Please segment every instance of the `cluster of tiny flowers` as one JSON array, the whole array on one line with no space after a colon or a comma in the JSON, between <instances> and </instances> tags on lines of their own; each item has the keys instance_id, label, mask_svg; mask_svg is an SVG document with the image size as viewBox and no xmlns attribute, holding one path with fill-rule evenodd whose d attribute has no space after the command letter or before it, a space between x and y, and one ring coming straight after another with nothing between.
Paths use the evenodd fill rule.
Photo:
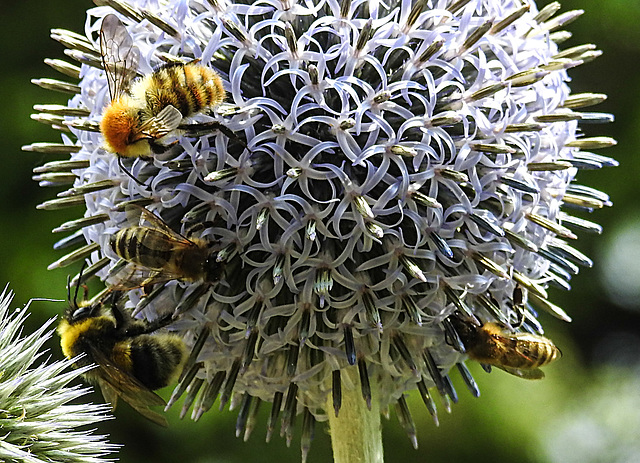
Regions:
<instances>
[{"instance_id":1,"label":"cluster of tiny flowers","mask_svg":"<svg viewBox=\"0 0 640 463\"><path fill-rule=\"evenodd\" d=\"M557 1L538 11L531 0L419 0L411 1L291 0L233 1L227 0L151 1L102 0L88 12L84 35L58 29L52 32L72 61L46 60L52 67L80 82L37 79L39 86L73 94L67 106L41 105L35 118L63 132L62 143L34 143L25 149L71 156L36 168L36 179L46 186L71 185L58 197L39 206L44 210L75 206L86 208L83 218L62 224L54 232L72 232L56 245L75 249L50 267L89 260L83 279L99 277L109 285L122 285L113 269L118 260L109 244L109 236L126 226L126 208L136 203L158 214L173 230L212 242L224 274L218 283L171 280L148 291L128 290L128 305L137 316L151 319L172 312L176 321L168 328L182 334L192 353L170 403L185 394L183 410L197 420L220 397L220 409L228 402L239 409L237 434L249 435L261 402L273 403L268 423L268 439L280 418L282 434L290 441L295 417L302 414L302 449L308 448L315 422L339 411L346 370L357 370L364 400L371 402L374 382L382 409L395 405L400 422L415 442L415 429L403 394L417 388L436 421L435 390L447 410L458 398L448 374L454 366L475 396L480 393L464 362L463 348L448 317L455 313L542 334L537 318L538 309L568 321L568 314L548 300L548 285L569 289L569 279L591 261L569 244L577 231L600 232L600 226L567 211L591 211L611 204L606 194L573 182L578 170L615 165L615 160L590 151L615 144L609 137L579 137L579 124L609 122L611 115L581 110L606 99L601 93L570 94L567 70L597 57L601 53L589 44L560 51L558 44L571 35L561 29L582 11L560 13ZM115 155L105 151L98 124L109 97L98 37L103 17L116 13L140 51L139 75L147 75L164 62L196 60L221 74L227 94L223 105L186 119L166 144L166 150L150 158L123 159L125 174Z\"/></svg>"},{"instance_id":2,"label":"cluster of tiny flowers","mask_svg":"<svg viewBox=\"0 0 640 463\"><path fill-rule=\"evenodd\" d=\"M77 429L91 425L109 418L109 405L79 404L77 399L86 395L89 390L78 386L69 387L69 383L77 378L88 369L71 370L72 360L49 363L40 363L43 344L52 338L51 319L32 334L22 338L22 331L28 307L12 312L10 306L14 295L5 289L0 295L0 425L2 432L0 448L0 461L7 462L17 461L33 463L57 461L91 463L107 462L103 457L115 451L116 446L107 442L105 436L95 435L85 430Z\"/></svg>"}]
</instances>

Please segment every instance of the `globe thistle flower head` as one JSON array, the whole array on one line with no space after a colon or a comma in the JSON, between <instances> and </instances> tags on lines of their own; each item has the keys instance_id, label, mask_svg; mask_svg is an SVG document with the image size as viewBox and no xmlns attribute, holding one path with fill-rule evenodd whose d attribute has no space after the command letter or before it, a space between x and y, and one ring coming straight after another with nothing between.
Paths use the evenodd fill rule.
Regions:
<instances>
[{"instance_id":1,"label":"globe thistle flower head","mask_svg":"<svg viewBox=\"0 0 640 463\"><path fill-rule=\"evenodd\" d=\"M480 0L392 2L312 1L233 2L218 0L162 3L108 0L88 12L85 35L53 31L76 64L54 62L58 69L80 79L78 85L39 80L41 86L74 93L67 108L43 107L39 119L65 132L61 145L32 144L27 150L68 153L70 160L52 162L37 170L37 179L46 185L72 184L71 188L40 208L86 205L84 217L53 230L73 233L59 245L86 243L51 266L56 268L87 258L91 265L84 274L120 288L135 286L137 272L154 282L153 291L129 290L129 305L138 316L151 319L172 312L176 320L170 328L182 334L193 351L171 403L186 391L183 415L191 406L196 420L220 397L220 409L230 401L239 408L238 433L250 433L260 402L272 402L268 439L281 416L283 433L290 442L295 415L303 414L303 449L307 449L315 421L340 412L342 389L355 387L344 373L356 371L364 402L396 407L400 422L415 442L415 430L403 393L417 388L437 421L430 389L436 388L447 408L458 399L448 374L454 365L475 396L479 390L464 363L466 346L450 317L476 325L497 320L510 332L542 333L538 309L568 321L570 316L548 299L549 284L568 289L571 276L591 261L570 244L578 230L600 232L599 226L567 211L591 211L611 204L606 194L574 182L579 169L616 165L616 161L590 151L615 144L608 137L583 137L580 124L610 122L612 115L581 111L605 98L600 94L570 94L567 70L599 56L592 44L561 51L558 44L568 37L562 28L582 11L559 13L557 1L538 11L534 2ZM164 63L197 62L220 73L228 96L220 106L194 113L160 141L164 149L152 157L122 161L134 180L123 172L115 155L104 150L98 123L109 98L98 38L104 16L116 13L139 51L138 75L147 76ZM186 239L209 242L209 256L224 270L220 279L183 277L178 273L160 282L149 268L133 267L109 243L109 236L132 225L125 217L133 204L144 206ZM178 84L172 91L189 93Z\"/></svg>"},{"instance_id":2,"label":"globe thistle flower head","mask_svg":"<svg viewBox=\"0 0 640 463\"><path fill-rule=\"evenodd\" d=\"M110 418L108 406L71 402L89 393L88 389L68 385L89 369L71 370L72 361L68 360L50 363L44 362L36 364L42 353L42 347L52 336L51 319L32 334L23 337L22 332L29 305L12 312L10 308L14 295L5 288L0 295L0 393L0 421L3 431L2 445L0 449L0 460L33 462L56 461L95 463L110 461L103 457L115 452L117 446L107 442L105 436L95 435L82 428Z\"/></svg>"}]
</instances>

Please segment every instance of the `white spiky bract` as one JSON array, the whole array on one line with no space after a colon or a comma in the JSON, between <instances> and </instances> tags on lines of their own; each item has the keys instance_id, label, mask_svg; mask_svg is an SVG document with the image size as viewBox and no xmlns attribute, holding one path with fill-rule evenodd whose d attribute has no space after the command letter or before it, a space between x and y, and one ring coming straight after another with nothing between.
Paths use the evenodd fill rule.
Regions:
<instances>
[{"instance_id":1,"label":"white spiky bract","mask_svg":"<svg viewBox=\"0 0 640 463\"><path fill-rule=\"evenodd\" d=\"M56 461L95 463L110 461L104 457L114 452L118 446L108 443L106 437L87 431L85 427L110 418L110 406L80 403L75 400L86 395L89 389L68 385L87 369L72 370L72 361L66 360L50 363L42 360L42 347L52 336L51 324L55 321L51 319L33 333L24 336L23 329L29 305L13 312L10 308L14 295L6 289L0 294L0 425L2 432L0 447L0 461L18 461L32 463Z\"/></svg>"}]
</instances>

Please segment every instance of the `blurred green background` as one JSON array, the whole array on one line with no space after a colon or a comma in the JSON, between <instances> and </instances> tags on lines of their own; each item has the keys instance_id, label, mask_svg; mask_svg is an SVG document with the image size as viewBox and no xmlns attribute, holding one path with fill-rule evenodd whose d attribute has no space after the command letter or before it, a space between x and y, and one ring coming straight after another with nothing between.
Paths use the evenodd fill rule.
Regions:
<instances>
[{"instance_id":1,"label":"blurred green background","mask_svg":"<svg viewBox=\"0 0 640 463\"><path fill-rule=\"evenodd\" d=\"M640 366L640 203L637 197L640 181L640 156L633 151L640 127L640 87L635 66L640 62L640 2L627 0L564 0L562 11L583 8L587 12L567 28L575 34L562 48L593 42L605 53L598 60L570 71L573 93L589 91L608 94L609 100L594 109L616 115L615 124L585 127L587 134L612 136L619 141L618 146L601 152L620 161L621 167L579 172L578 182L609 192L615 206L584 217L604 225L602 237L581 233L576 247L595 260L594 269L585 269L573 280L570 294L551 288L552 299L574 318L568 325L543 314L541 319L549 335L563 351L563 359L546 369L547 377L543 382L526 382L498 371L488 376L476 365L470 365L483 394L474 400L456 375L452 374L461 399L450 416L441 410L440 427L435 427L416 393L408 401L418 428L419 450L414 451L392 412L391 422L383 424L387 462L515 461L524 462L640 462ZM65 98L30 84L30 78L61 76L44 64L43 58L63 58L62 47L48 37L51 27L83 31L86 8L93 6L88 0L66 0L62 2L31 0L27 2L11 2L3 6L3 25L0 29L4 67L0 72L0 128L3 160L0 209L0 284L7 282L16 294L14 306L21 306L32 297L65 298L65 270L47 271L46 266L62 255L50 248L57 239L49 230L63 222L77 217L78 211L35 211L35 205L53 197L57 191L40 188L31 180L32 168L54 158L21 151L20 146L38 141L59 141L58 133L30 119L33 103L65 103ZM119 459L127 462L184 460L189 462L300 461L299 434L289 450L278 436L265 445L266 408L248 444L234 437L236 412L209 412L199 423L178 420L176 407L172 412L170 429L158 429L122 406L116 420L100 426L100 431L112 434L112 442L124 444ZM331 461L330 441L324 425L319 424L308 462ZM64 303L34 302L30 322L33 327L62 311ZM51 357L61 356L56 342L51 342Z\"/></svg>"}]
</instances>

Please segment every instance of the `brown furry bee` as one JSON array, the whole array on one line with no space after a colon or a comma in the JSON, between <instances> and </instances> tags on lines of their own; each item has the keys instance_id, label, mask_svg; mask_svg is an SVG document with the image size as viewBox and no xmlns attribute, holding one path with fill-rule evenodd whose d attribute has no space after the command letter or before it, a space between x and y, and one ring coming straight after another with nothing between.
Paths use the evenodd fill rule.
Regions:
<instances>
[{"instance_id":1,"label":"brown furry bee","mask_svg":"<svg viewBox=\"0 0 640 463\"><path fill-rule=\"evenodd\" d=\"M540 379L544 377L544 373L539 367L546 365L560 357L561 353L551 340L545 337L529 333L515 333L508 331L507 327L498 323L491 322L478 326L473 323L464 321L459 318L454 316L449 317L464 346L469 357L481 363L497 367L513 375L526 379Z\"/></svg>"},{"instance_id":2,"label":"brown furry bee","mask_svg":"<svg viewBox=\"0 0 640 463\"><path fill-rule=\"evenodd\" d=\"M165 148L156 141L176 130L183 119L217 106L224 100L226 95L219 73L194 61L187 63L171 63L159 67L150 74L134 80L138 66L140 53L123 23L112 13L103 18L100 34L100 46L103 65L107 78L111 102L104 110L100 126L107 150L121 157L139 157L150 156L155 152L162 152Z\"/></svg>"},{"instance_id":3,"label":"brown furry bee","mask_svg":"<svg viewBox=\"0 0 640 463\"><path fill-rule=\"evenodd\" d=\"M77 302L78 286L72 300L71 295L71 288L68 283L68 306L57 330L61 338L62 351L66 357L75 361L74 366L83 367L95 364L98 366L86 372L84 376L88 381L99 385L105 400L115 408L120 397L142 415L157 424L167 426L165 417L154 411L149 407L164 405L164 400L152 391L165 387L177 377L187 356L183 339L176 335L167 333L155 333L159 329L169 323L168 318L149 323L134 319L116 304L116 293L112 293L112 302L109 309L102 300L92 303L85 301Z\"/></svg>"}]
</instances>

